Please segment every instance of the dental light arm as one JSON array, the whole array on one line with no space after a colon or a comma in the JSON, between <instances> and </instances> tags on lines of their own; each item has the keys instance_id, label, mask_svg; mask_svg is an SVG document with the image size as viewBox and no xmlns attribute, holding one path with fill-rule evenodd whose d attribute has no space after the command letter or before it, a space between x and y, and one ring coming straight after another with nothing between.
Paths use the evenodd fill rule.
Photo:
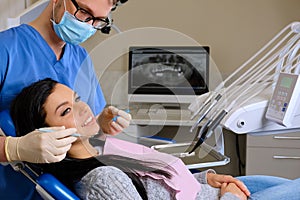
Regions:
<instances>
[{"instance_id":1,"label":"dental light arm","mask_svg":"<svg viewBox=\"0 0 300 200\"><path fill-rule=\"evenodd\" d=\"M231 84L227 87L225 87L222 92L221 90L229 81L229 80L233 79L235 75L236 75L243 69L247 66L247 64L253 61L255 57L265 50L276 38L280 36L285 29L282 31L272 40L264 47L257 53L244 64L240 67L234 72L224 81L218 85L213 94L217 94L214 101L212 101L214 95L210 95L207 99L203 106L202 106L195 112L191 118L192 119L199 114L200 114L200 116L196 122L192 127L190 130L192 132L194 128L198 126L205 117L221 98L224 94L225 93L229 93L232 87L233 87L239 84L243 81L247 79L251 81L251 77L252 77L259 73L262 69L257 72L254 68L258 68L257 65L270 54L276 48L283 43L286 38L288 38L290 34L286 35L273 49L258 62L249 69ZM205 110L205 108L210 102L212 106L209 106L209 109ZM204 109L204 113L201 114L201 113ZM233 93L235 92L230 92Z\"/></svg>"},{"instance_id":2,"label":"dental light arm","mask_svg":"<svg viewBox=\"0 0 300 200\"><path fill-rule=\"evenodd\" d=\"M272 82L270 81L274 79L275 74L269 75L268 77L268 75L275 67L277 63L273 63L270 67L268 67L265 71L258 74L255 74L256 80L252 82L251 81L247 82L248 80L241 86L242 90L242 92L239 90L234 93L231 93L231 98L235 97L236 100L234 101L218 115L215 118L210 126L210 127L208 131L214 132L213 131L222 120L228 112L229 112L235 107L239 106L243 103L246 102L251 99L258 94L263 90L270 86ZM292 62L293 63L300 57L298 54L298 56L293 58L293 59L288 61L286 64L282 66L282 70L293 70L299 63L291 67L290 67ZM283 57L287 57L292 52L291 48ZM300 41L298 41L296 46L300 46ZM221 108L225 106L227 105L222 105ZM248 97L245 100L244 97Z\"/></svg>"},{"instance_id":3,"label":"dental light arm","mask_svg":"<svg viewBox=\"0 0 300 200\"><path fill-rule=\"evenodd\" d=\"M298 52L300 48L300 22L295 22L288 25L260 50L226 79L216 87L216 88L205 101L204 105L195 111L191 119L199 115L199 118L193 125L190 130L191 131L200 124L201 121L208 117L207 121L200 130L198 136L197 135L198 140L195 146L189 153L191 153L207 139L221 123L227 113L240 106L266 89L274 90L271 88L277 80L278 74L282 71L292 72L294 69L294 73L299 73L300 69L300 60ZM240 73L245 69L249 69L241 75ZM229 106L227 104L230 99L232 101Z\"/></svg>"}]
</instances>

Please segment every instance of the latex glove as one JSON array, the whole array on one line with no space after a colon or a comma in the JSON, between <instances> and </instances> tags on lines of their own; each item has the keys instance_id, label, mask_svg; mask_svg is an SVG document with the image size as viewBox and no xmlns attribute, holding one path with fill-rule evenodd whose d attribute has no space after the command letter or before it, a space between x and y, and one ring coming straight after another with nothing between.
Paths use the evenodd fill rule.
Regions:
<instances>
[{"instance_id":1,"label":"latex glove","mask_svg":"<svg viewBox=\"0 0 300 200\"><path fill-rule=\"evenodd\" d=\"M115 135L121 132L126 128L128 127L132 118L130 114L113 106L108 106L110 107L105 108L98 118L98 122L102 131L105 133L112 135Z\"/></svg>"},{"instance_id":2,"label":"latex glove","mask_svg":"<svg viewBox=\"0 0 300 200\"><path fill-rule=\"evenodd\" d=\"M42 133L36 130L24 136L20 137L13 137L9 138L7 145L7 153L11 161L25 161L33 163L47 163L56 162L60 161L65 158L67 152L71 147L72 143L78 139L69 135L76 133L77 130L74 128L66 129L63 127L51 127L51 129L55 130L54 132Z\"/></svg>"},{"instance_id":3,"label":"latex glove","mask_svg":"<svg viewBox=\"0 0 300 200\"><path fill-rule=\"evenodd\" d=\"M226 184L232 183L236 185L246 196L250 196L250 193L248 189L244 184L243 182L229 175L224 175L211 173L207 173L207 182L210 186L214 187L219 188L221 187L223 183L228 183Z\"/></svg>"},{"instance_id":4,"label":"latex glove","mask_svg":"<svg viewBox=\"0 0 300 200\"><path fill-rule=\"evenodd\" d=\"M221 196L222 196L227 192L231 193L236 196L240 199L243 200L247 200L247 197L243 191L241 191L241 190L238 186L233 183L222 183L221 188Z\"/></svg>"}]
</instances>

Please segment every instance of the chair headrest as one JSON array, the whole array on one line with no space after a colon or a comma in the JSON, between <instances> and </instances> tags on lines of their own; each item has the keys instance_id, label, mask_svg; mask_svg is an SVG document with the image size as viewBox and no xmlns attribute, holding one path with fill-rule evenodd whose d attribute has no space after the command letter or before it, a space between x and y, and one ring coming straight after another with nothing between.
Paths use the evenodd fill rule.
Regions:
<instances>
[{"instance_id":1,"label":"chair headrest","mask_svg":"<svg viewBox=\"0 0 300 200\"><path fill-rule=\"evenodd\" d=\"M6 110L4 110L0 112L0 126L3 131L4 132L6 136L16 136L15 129L15 127L12 120L8 109Z\"/></svg>"}]
</instances>

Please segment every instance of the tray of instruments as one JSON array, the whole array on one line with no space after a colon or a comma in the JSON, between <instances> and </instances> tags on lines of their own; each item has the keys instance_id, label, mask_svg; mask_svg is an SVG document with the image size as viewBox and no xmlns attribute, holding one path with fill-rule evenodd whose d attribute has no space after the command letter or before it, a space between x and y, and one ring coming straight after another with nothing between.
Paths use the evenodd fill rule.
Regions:
<instances>
[{"instance_id":1,"label":"tray of instruments","mask_svg":"<svg viewBox=\"0 0 300 200\"><path fill-rule=\"evenodd\" d=\"M191 142L187 143L180 143L166 144L154 145L150 147L160 152L167 153L175 156L179 158L186 164L189 169L195 169L211 167L216 166L221 166L225 165L230 162L230 159L226 156L217 151L211 146L205 143L204 143L193 152L191 154L187 153L192 149L195 144L195 142Z\"/></svg>"}]
</instances>

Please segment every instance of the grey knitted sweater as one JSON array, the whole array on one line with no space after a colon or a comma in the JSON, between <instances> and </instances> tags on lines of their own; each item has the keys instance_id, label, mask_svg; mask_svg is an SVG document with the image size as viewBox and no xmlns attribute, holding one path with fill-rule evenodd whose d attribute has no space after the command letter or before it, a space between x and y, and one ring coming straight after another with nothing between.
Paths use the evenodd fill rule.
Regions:
<instances>
[{"instance_id":1,"label":"grey knitted sweater","mask_svg":"<svg viewBox=\"0 0 300 200\"><path fill-rule=\"evenodd\" d=\"M142 199L139 194L132 182L130 178L123 172L117 168L109 166L104 166L102 167L98 167L91 171L82 178L81 181L76 184L76 192L82 199L91 200L140 200ZM141 177L141 181L142 181L147 192L148 200L171 200L175 199L175 191L171 188L162 180L155 180L149 177ZM201 185L201 191L197 195L196 200L238 200L238 197L230 193L226 193L220 198L220 189L211 187L207 184L206 177L207 171L194 174L194 177L198 180Z\"/></svg>"}]
</instances>

